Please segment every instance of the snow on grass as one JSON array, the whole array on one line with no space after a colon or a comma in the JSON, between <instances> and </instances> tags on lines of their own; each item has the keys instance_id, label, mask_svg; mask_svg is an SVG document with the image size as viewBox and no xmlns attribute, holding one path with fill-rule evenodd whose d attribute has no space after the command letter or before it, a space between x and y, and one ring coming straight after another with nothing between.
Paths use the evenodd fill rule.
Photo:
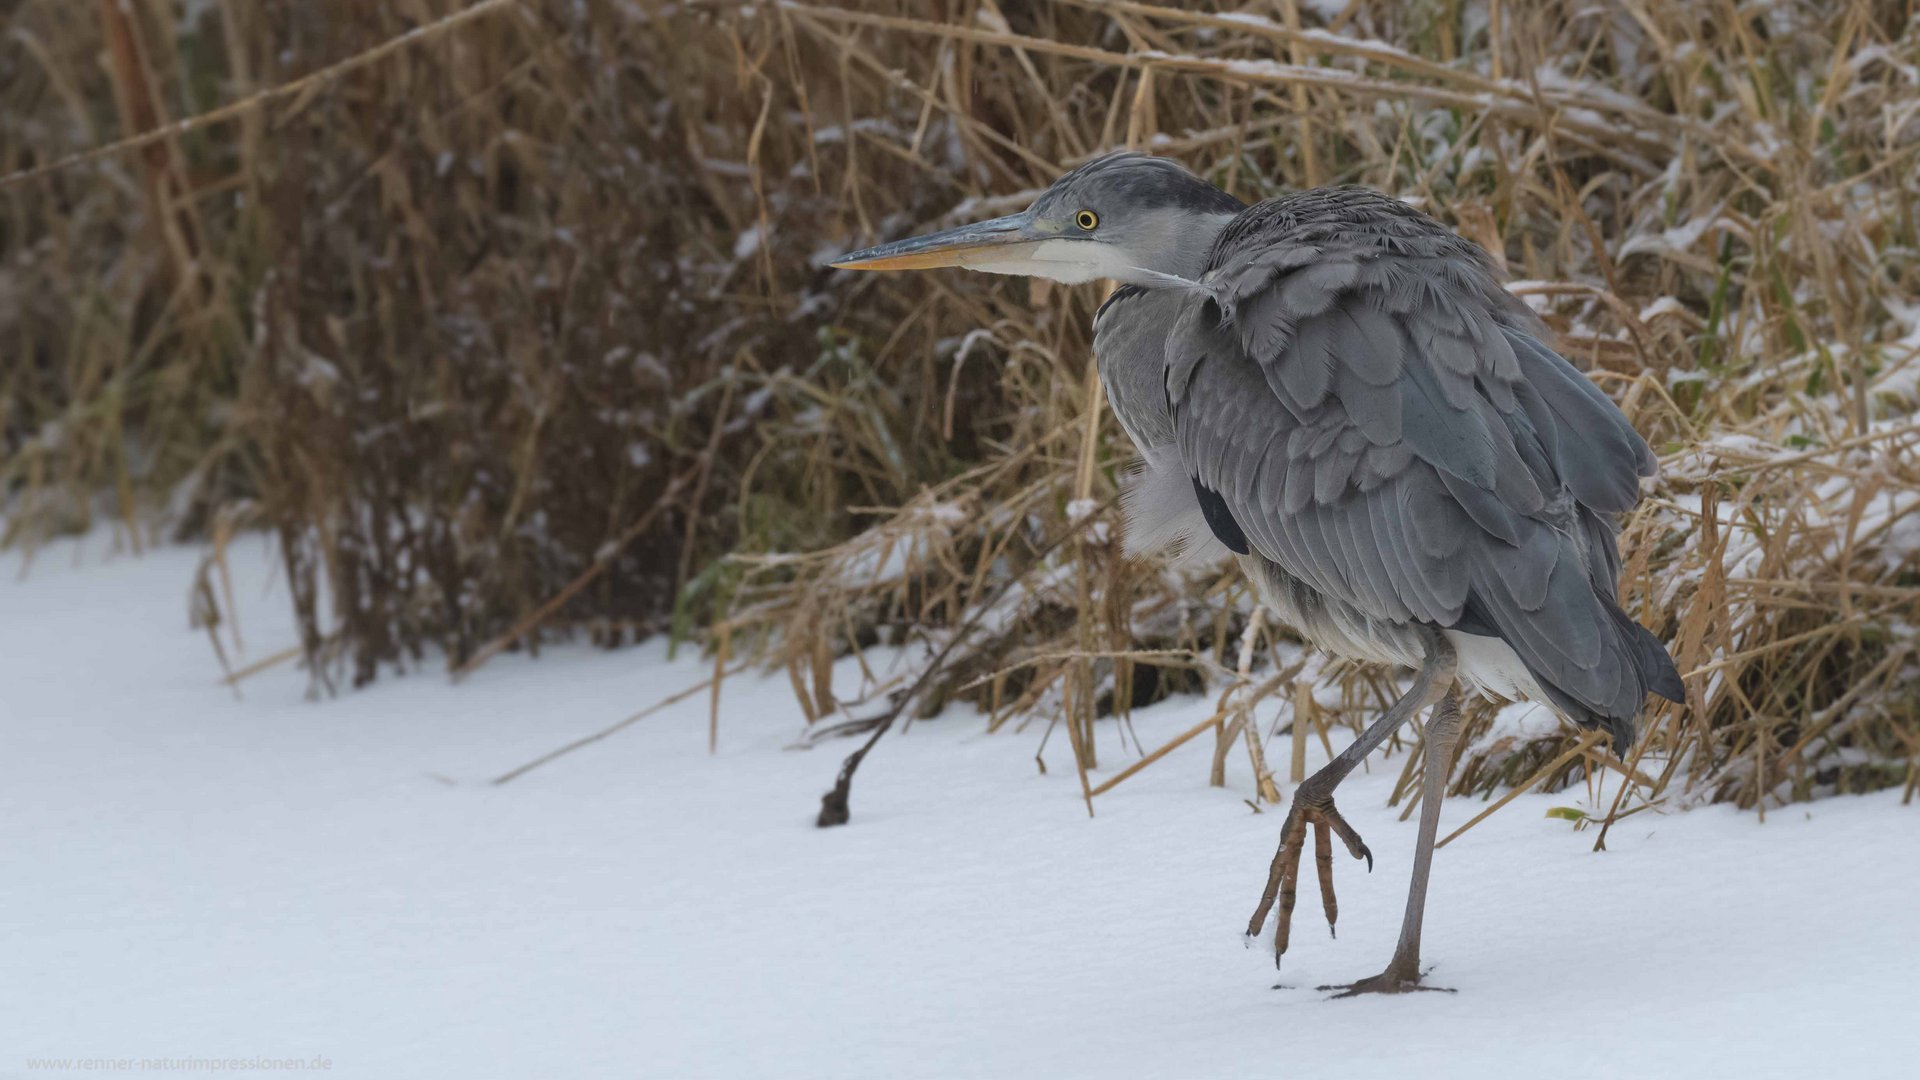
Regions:
<instances>
[{"instance_id":1,"label":"snow on grass","mask_svg":"<svg viewBox=\"0 0 1920 1080\"><path fill-rule=\"evenodd\" d=\"M1893 794L1836 799L1756 817L1720 807L1627 819L1600 855L1548 807L1607 808L1612 789L1523 797L1438 854L1426 939L1433 980L1458 994L1331 1002L1311 987L1377 971L1396 937L1413 832L1384 801L1400 762L1374 762L1340 797L1379 859L1373 876L1342 857L1340 939L1322 934L1309 882L1280 990L1265 946L1241 942L1280 821L1248 810L1244 754L1221 791L1204 786L1211 747L1197 739L1084 809L1064 738L1050 742L1046 776L1031 765L1038 732L986 736L979 718L958 710L882 742L855 784L851 826L821 832L811 819L848 743L790 750L803 728L784 677L726 684L716 754L708 755L706 694L500 788L486 779L704 678L710 665L654 647L500 658L457 687L430 671L316 703L290 665L247 679L237 700L183 614L195 552L114 556L101 538L43 549L22 581L18 555L0 556L0 910L5 910L7 977L0 981L0 1076L29 1076L29 1057L326 1056L344 1077L1389 1076L1907 1076L1920 1044L1909 1014L1920 989L1920 861L1911 857L1917 819ZM251 539L235 551L247 660L293 642L264 546ZM1202 716L1207 702L1173 702L1134 717L1150 749ZM1133 759L1103 724L1102 762L1111 771ZM1449 830L1478 805L1449 806ZM1284 775L1286 739L1268 749Z\"/></svg>"}]
</instances>

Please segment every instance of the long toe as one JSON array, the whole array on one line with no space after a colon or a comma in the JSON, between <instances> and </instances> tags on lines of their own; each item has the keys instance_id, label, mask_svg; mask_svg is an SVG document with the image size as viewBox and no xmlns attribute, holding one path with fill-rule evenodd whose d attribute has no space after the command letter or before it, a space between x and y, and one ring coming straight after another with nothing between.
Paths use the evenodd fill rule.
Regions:
<instances>
[{"instance_id":1,"label":"long toe","mask_svg":"<svg viewBox=\"0 0 1920 1080\"><path fill-rule=\"evenodd\" d=\"M1333 804L1329 802L1326 806L1317 811L1318 818L1331 828L1333 832L1339 836L1353 858L1366 861L1370 873L1373 867L1373 862L1370 850L1352 825L1348 823Z\"/></svg>"},{"instance_id":2,"label":"long toe","mask_svg":"<svg viewBox=\"0 0 1920 1080\"><path fill-rule=\"evenodd\" d=\"M1319 986L1319 990L1331 993L1333 998L1347 998L1370 994L1395 994L1415 992L1435 992L1452 993L1457 992L1452 988L1435 986L1426 984L1419 973L1409 974L1390 970L1352 983Z\"/></svg>"},{"instance_id":3,"label":"long toe","mask_svg":"<svg viewBox=\"0 0 1920 1080\"><path fill-rule=\"evenodd\" d=\"M1316 816L1314 827L1315 851L1315 863L1324 912L1331 937L1337 938L1338 904L1333 879L1332 847L1329 824L1324 818Z\"/></svg>"},{"instance_id":4,"label":"long toe","mask_svg":"<svg viewBox=\"0 0 1920 1080\"><path fill-rule=\"evenodd\" d=\"M1247 933L1252 936L1260 933L1267 914L1278 900L1279 907L1275 931L1274 946L1276 969L1280 966L1290 938L1291 919L1297 896L1297 884L1300 858L1305 841L1306 818L1297 803L1283 826L1281 840L1271 865L1266 886L1259 904L1249 922Z\"/></svg>"}]
</instances>

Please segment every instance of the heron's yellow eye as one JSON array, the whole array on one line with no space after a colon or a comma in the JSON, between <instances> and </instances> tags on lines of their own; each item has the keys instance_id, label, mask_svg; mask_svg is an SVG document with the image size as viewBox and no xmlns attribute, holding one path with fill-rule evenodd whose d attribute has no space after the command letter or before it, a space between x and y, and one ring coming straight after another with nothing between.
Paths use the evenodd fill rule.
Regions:
<instances>
[{"instance_id":1,"label":"heron's yellow eye","mask_svg":"<svg viewBox=\"0 0 1920 1080\"><path fill-rule=\"evenodd\" d=\"M1098 226L1098 216L1090 210L1082 210L1077 213L1075 220L1078 227L1085 231L1092 231Z\"/></svg>"}]
</instances>

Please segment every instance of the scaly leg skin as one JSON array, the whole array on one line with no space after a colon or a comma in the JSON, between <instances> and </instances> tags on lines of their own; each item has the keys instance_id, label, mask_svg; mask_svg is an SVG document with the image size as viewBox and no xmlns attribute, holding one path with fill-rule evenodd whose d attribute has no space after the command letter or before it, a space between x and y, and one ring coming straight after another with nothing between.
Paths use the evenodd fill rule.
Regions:
<instances>
[{"instance_id":1,"label":"scaly leg skin","mask_svg":"<svg viewBox=\"0 0 1920 1080\"><path fill-rule=\"evenodd\" d=\"M1427 641L1428 653L1412 687L1351 745L1297 788L1261 899L1247 927L1248 937L1258 936L1277 898L1280 908L1274 943L1276 968L1280 965L1290 939L1291 917L1296 903L1299 866L1309 822L1314 825L1318 879L1330 931L1334 930L1338 908L1333 886L1330 833L1338 835L1354 858L1366 860L1371 871L1372 855L1354 828L1340 814L1333 803L1334 789L1371 751L1420 710L1439 700L1453 684L1456 661L1454 651L1444 637L1432 632Z\"/></svg>"},{"instance_id":2,"label":"scaly leg skin","mask_svg":"<svg viewBox=\"0 0 1920 1080\"><path fill-rule=\"evenodd\" d=\"M1401 936L1392 959L1382 973L1347 985L1323 986L1320 990L1337 991L1334 997L1350 997L1372 993L1396 993L1447 989L1422 985L1419 959L1422 922L1433 849L1445 787L1460 724L1458 690L1449 690L1427 723L1421 815L1413 874Z\"/></svg>"},{"instance_id":3,"label":"scaly leg skin","mask_svg":"<svg viewBox=\"0 0 1920 1080\"><path fill-rule=\"evenodd\" d=\"M1337 938L1338 903L1333 884L1332 872L1333 866L1329 823L1324 820L1316 820L1314 826L1316 867L1324 914L1328 924L1330 937ZM1370 852L1368 852L1369 870L1371 866Z\"/></svg>"}]
</instances>

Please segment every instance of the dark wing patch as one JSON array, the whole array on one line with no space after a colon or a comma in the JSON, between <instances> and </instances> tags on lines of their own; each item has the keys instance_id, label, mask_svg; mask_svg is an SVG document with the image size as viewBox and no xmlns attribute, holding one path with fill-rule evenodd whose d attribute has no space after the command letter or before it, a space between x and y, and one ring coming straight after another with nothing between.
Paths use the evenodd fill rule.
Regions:
<instances>
[{"instance_id":1,"label":"dark wing patch","mask_svg":"<svg viewBox=\"0 0 1920 1080\"><path fill-rule=\"evenodd\" d=\"M1211 531L1219 541L1235 554L1246 555L1251 550L1245 533L1234 519L1223 497L1196 478L1193 484L1203 515Z\"/></svg>"}]
</instances>

